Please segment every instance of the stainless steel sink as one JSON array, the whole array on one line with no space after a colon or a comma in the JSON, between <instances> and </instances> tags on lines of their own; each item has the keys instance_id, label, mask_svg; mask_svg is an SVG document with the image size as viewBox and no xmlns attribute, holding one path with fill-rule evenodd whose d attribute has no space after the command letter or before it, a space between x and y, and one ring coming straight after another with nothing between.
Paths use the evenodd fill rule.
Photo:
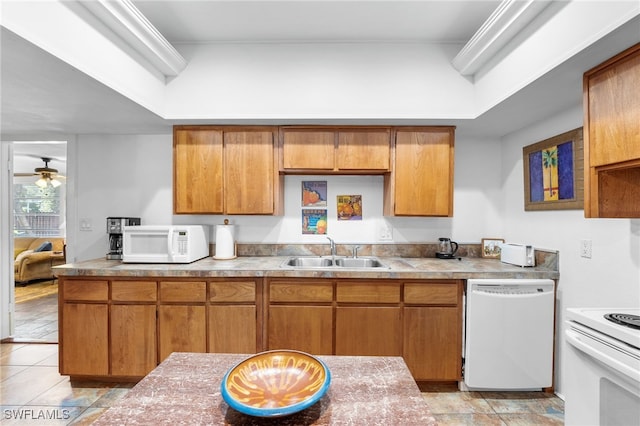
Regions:
<instances>
[{"instance_id":1,"label":"stainless steel sink","mask_svg":"<svg viewBox=\"0 0 640 426\"><path fill-rule=\"evenodd\" d=\"M334 264L338 267L351 268L387 268L387 266L375 258L344 258L340 259L336 259Z\"/></svg>"},{"instance_id":2,"label":"stainless steel sink","mask_svg":"<svg viewBox=\"0 0 640 426\"><path fill-rule=\"evenodd\" d=\"M333 263L332 258L313 257L293 257L284 262L283 266L297 267L300 268L308 268L331 267Z\"/></svg>"},{"instance_id":3,"label":"stainless steel sink","mask_svg":"<svg viewBox=\"0 0 640 426\"><path fill-rule=\"evenodd\" d=\"M353 258L339 257L335 258L329 257L292 257L282 262L281 267L292 268L353 268L357 269L372 268L387 268L389 267L382 263L379 259L366 257L360 258Z\"/></svg>"}]
</instances>

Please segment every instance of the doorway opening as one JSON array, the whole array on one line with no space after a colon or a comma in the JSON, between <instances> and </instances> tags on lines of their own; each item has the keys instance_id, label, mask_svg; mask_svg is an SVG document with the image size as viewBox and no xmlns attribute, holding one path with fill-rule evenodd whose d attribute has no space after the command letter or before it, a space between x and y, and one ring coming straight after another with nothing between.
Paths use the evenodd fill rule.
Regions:
<instances>
[{"instance_id":1,"label":"doorway opening","mask_svg":"<svg viewBox=\"0 0 640 426\"><path fill-rule=\"evenodd\" d=\"M13 142L13 165L14 175L12 187L13 215L14 265L14 290L15 302L14 329L11 340L18 342L58 343L58 314L57 295L58 285L52 267L66 263L66 141L30 142Z\"/></svg>"}]
</instances>

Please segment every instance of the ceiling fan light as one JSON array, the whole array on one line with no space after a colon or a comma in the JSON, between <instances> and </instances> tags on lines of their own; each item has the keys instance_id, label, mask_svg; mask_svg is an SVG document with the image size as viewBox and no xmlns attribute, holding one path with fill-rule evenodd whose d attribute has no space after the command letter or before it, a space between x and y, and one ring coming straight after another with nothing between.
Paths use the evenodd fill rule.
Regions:
<instances>
[{"instance_id":1,"label":"ceiling fan light","mask_svg":"<svg viewBox=\"0 0 640 426\"><path fill-rule=\"evenodd\" d=\"M61 182L56 179L51 179L50 182L52 186L53 187L55 188L61 185Z\"/></svg>"},{"instance_id":2,"label":"ceiling fan light","mask_svg":"<svg viewBox=\"0 0 640 426\"><path fill-rule=\"evenodd\" d=\"M42 188L46 188L47 184L47 180L41 177L35 183L38 187Z\"/></svg>"}]
</instances>

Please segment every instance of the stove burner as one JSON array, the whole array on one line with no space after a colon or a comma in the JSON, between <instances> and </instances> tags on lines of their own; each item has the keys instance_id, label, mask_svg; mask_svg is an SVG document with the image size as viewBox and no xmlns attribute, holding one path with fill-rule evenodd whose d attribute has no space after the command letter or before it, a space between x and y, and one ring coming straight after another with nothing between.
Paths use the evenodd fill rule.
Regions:
<instances>
[{"instance_id":1,"label":"stove burner","mask_svg":"<svg viewBox=\"0 0 640 426\"><path fill-rule=\"evenodd\" d=\"M638 315L627 314L617 313L604 314L604 318L615 323L628 327L636 329L640 329L640 316Z\"/></svg>"}]
</instances>

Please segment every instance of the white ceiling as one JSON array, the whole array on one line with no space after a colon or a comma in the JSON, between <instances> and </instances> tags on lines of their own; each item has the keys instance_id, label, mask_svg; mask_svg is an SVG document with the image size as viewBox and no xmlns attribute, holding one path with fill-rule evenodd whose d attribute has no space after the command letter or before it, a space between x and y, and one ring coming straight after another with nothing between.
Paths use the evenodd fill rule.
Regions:
<instances>
[{"instance_id":1,"label":"white ceiling","mask_svg":"<svg viewBox=\"0 0 640 426\"><path fill-rule=\"evenodd\" d=\"M210 42L345 41L391 40L413 42L455 42L464 44L492 13L501 1L370 1L312 1L308 0L286 1L261 0L257 1L158 1L134 0L134 4L168 40L178 47L180 43ZM0 51L1 104L0 129L4 135L125 134L148 134L169 133L173 123L154 114L2 27ZM580 104L583 72L638 41L640 20L636 18L475 120L450 120L445 123L430 120L395 122L388 124L449 124L458 126L458 133L499 137Z\"/></svg>"},{"instance_id":2,"label":"white ceiling","mask_svg":"<svg viewBox=\"0 0 640 426\"><path fill-rule=\"evenodd\" d=\"M309 0L267 1L185 1L175 0L161 1L136 0L131 1L170 43L253 41L366 41L375 40L398 41L449 42L466 43L498 6L502 0L480 0L378 1L363 0L339 1L313 1Z\"/></svg>"}]
</instances>

